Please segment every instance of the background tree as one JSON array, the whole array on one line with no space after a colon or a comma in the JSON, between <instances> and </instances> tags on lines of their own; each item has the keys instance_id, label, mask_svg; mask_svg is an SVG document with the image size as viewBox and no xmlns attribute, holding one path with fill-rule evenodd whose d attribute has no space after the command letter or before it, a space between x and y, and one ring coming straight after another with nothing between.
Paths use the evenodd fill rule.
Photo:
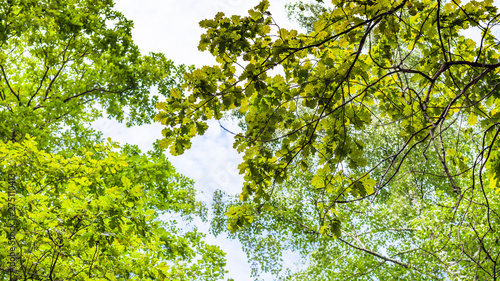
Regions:
<instances>
[{"instance_id":1,"label":"background tree","mask_svg":"<svg viewBox=\"0 0 500 281\"><path fill-rule=\"evenodd\" d=\"M183 91L173 89L167 101L158 105L161 111L156 118L166 125L162 146L169 147L172 153L181 153L190 146L190 138L204 132L207 119L221 119L224 112L236 112L244 132L236 135L234 147L245 155L239 169L245 179L239 203L233 203L226 213L229 229L248 245L249 252L256 251L263 257L279 255L285 242L310 257L310 267L294 276L299 280L308 276L325 279L433 279L472 280L498 278L500 255L497 231L499 227L498 181L500 173L498 155L499 112L499 42L495 35L499 15L492 1L473 1L463 4L455 1L349 1L339 0L316 19L310 32L300 34L276 24L267 10L269 3L264 0L245 17L235 16L228 18L221 13L199 24L207 29L200 42L199 50L209 50L219 65L199 68L186 75ZM482 35L476 42L463 34L470 27ZM307 255L311 247L316 251Z\"/></svg>"},{"instance_id":2,"label":"background tree","mask_svg":"<svg viewBox=\"0 0 500 281\"><path fill-rule=\"evenodd\" d=\"M151 122L158 99L149 92L154 85L163 93L177 86L185 67L177 67L162 54L142 55L131 39L132 22L113 9L113 1L51 1L5 0L0 2L0 177L0 279L5 280L115 280L134 279L217 280L223 277L224 255L218 247L205 244L201 233L194 227L181 229L170 215L188 221L193 216L204 216L206 210L195 198L195 190L191 181L176 173L171 164L157 148L144 154L132 146L120 147L110 141L105 144L99 132L89 129L89 123L106 112L107 116L131 125Z\"/></svg>"}]
</instances>

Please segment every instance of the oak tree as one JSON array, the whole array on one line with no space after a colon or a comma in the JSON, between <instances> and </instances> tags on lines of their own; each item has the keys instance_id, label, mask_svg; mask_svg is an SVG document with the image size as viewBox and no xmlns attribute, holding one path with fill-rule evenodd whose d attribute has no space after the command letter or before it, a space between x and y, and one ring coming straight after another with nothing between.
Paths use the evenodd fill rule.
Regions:
<instances>
[{"instance_id":1,"label":"oak tree","mask_svg":"<svg viewBox=\"0 0 500 281\"><path fill-rule=\"evenodd\" d=\"M199 24L207 30L200 40L199 50L211 52L218 65L201 67L187 74L183 89L173 89L166 101L158 104L160 113L155 117L165 125L163 145L176 155L189 148L191 137L204 133L208 119L220 120L230 112L240 121L243 132L235 135L234 147L244 155L239 168L245 179L240 199L225 211L230 232L245 233L241 238L264 264L265 252L271 256L268 261L282 254L280 243L287 243L310 259L309 268L297 273L297 280L309 276L325 280L365 279L460 280L497 279L500 273L500 246L497 234L500 226L498 197L500 173L499 143L500 69L499 41L496 36L499 19L498 9L491 0L469 2L432 0L361 1L353 0L333 0L331 8L325 7L305 33L285 28L271 18L268 1L263 1L245 16L227 17L222 13Z\"/></svg>"}]
</instances>

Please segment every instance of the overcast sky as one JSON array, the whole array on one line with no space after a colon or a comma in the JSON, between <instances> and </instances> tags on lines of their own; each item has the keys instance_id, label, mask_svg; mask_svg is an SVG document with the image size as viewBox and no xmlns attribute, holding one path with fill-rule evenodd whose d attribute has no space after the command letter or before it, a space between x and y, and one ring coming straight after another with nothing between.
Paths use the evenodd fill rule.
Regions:
<instances>
[{"instance_id":1,"label":"overcast sky","mask_svg":"<svg viewBox=\"0 0 500 281\"><path fill-rule=\"evenodd\" d=\"M228 15L236 14L247 15L247 11L260 2L255 0L119 0L115 0L117 9L134 22L133 39L143 53L154 52L162 52L177 64L194 65L198 67L205 65L214 65L215 61L208 52L200 53L197 48L199 39L203 31L198 24L201 20L214 17L217 12L221 11ZM217 123L211 123L210 127L204 136L195 138L191 149L181 156L168 157L178 171L194 180L196 188L202 193L197 197L206 202L210 201L214 190L219 189L231 194L236 194L240 192L242 184L242 177L238 174L237 166L241 161L241 157L232 147L233 137L219 127ZM111 137L115 142L136 144L144 151L151 149L153 142L161 137L162 126L158 124L147 125L139 127L127 128L123 125L109 119L101 119L94 124L94 128L101 130L106 138ZM219 245L227 254L227 268L229 272L227 278L233 278L237 280L251 280L249 263L238 242L219 237L207 236L208 243ZM287 1L283 0L271 0L271 12L276 21L285 28L292 26L286 18L284 6ZM224 126L237 130L236 125L225 122ZM207 226L201 228L206 230Z\"/></svg>"}]
</instances>

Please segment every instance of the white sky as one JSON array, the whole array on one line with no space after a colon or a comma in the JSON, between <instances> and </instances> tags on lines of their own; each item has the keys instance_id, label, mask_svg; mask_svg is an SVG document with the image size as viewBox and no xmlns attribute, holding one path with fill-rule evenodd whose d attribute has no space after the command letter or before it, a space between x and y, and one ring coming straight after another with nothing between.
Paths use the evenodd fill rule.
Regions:
<instances>
[{"instance_id":1,"label":"white sky","mask_svg":"<svg viewBox=\"0 0 500 281\"><path fill-rule=\"evenodd\" d=\"M133 39L143 53L154 52L162 52L177 64L194 65L198 67L205 65L213 65L215 61L208 52L200 53L197 48L199 39L203 31L198 24L201 20L214 17L217 12L221 11L228 15L236 14L247 15L247 11L260 2L256 0L115 0L117 9L134 22ZM169 158L178 171L194 180L196 188L202 193L199 199L210 203L214 189L220 189L231 194L236 194L241 191L242 177L238 174L237 167L241 161L241 157L232 147L233 137L219 127L217 123L213 122L205 135L194 139L192 148L183 155ZM93 127L103 132L105 138L110 137L115 141L122 143L136 144L144 151L150 150L153 142L161 137L162 126L158 123L139 127L127 128L122 124L106 119L101 119L94 123ZM216 238L208 234L207 242L211 244L218 244L226 253L228 274L225 278L233 278L238 281L253 280L250 276L250 268L246 256L242 251L240 243L220 236ZM286 18L284 6L287 0L271 0L271 11L274 18L283 27L288 28L292 26ZM236 125L225 122L224 126L237 130ZM206 225L199 230L208 230Z\"/></svg>"}]
</instances>

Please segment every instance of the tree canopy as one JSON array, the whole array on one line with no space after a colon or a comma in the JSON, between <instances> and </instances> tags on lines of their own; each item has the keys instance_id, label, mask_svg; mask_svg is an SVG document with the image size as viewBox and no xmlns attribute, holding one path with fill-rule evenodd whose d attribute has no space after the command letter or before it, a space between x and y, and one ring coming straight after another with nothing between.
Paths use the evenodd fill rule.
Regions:
<instances>
[{"instance_id":1,"label":"tree canopy","mask_svg":"<svg viewBox=\"0 0 500 281\"><path fill-rule=\"evenodd\" d=\"M42 2L21 0L23 1L1 1L2 23L0 30L0 64L2 109L2 138L19 140L27 133L36 136L44 134L43 140L58 129L57 124L73 124L83 117L82 113L89 113L98 105L105 110L108 116L132 125L151 121L158 97L150 95L150 86L157 86L163 93L176 85L175 79L183 77L175 74L183 71L183 67L177 67L161 53L142 55L132 39L131 34L133 23L113 8L112 1L101 1L97 4L93 1L48 1Z\"/></svg>"},{"instance_id":2,"label":"tree canopy","mask_svg":"<svg viewBox=\"0 0 500 281\"><path fill-rule=\"evenodd\" d=\"M161 53L141 54L131 37L132 23L113 8L113 1L55 1L1 0L0 5L0 131L0 280L219 280L224 274L224 253L216 246L203 242L204 234L188 223L194 216L206 218L206 208L195 199L196 191L191 180L177 173L158 146L144 154L136 146L120 146L111 140L103 141L102 135L89 127L90 122L103 115L134 125L151 122L158 97L151 94L153 85L165 94L183 79L184 65L176 66Z\"/></svg>"},{"instance_id":3,"label":"tree canopy","mask_svg":"<svg viewBox=\"0 0 500 281\"><path fill-rule=\"evenodd\" d=\"M497 280L500 273L500 246L497 234L500 226L499 182L500 178L499 136L500 130L500 51L497 26L499 21L498 9L491 0L462 2L458 1L411 0L379 1L333 0L332 7L297 5L298 20L306 27L304 32L286 29L274 20L269 10L269 1L263 1L245 16L226 17L223 13L199 23L206 31L200 41L199 50L211 52L218 65L201 67L186 74L182 89L172 89L166 101L159 103L156 119L165 125L161 146L170 149L171 154L180 154L189 148L193 137L204 133L209 119L221 120L229 113L240 123L243 132L235 135L234 148L244 155L239 168L245 180L239 201L225 202L218 196L218 218L214 223L216 233L226 227L243 242L250 257L256 260L263 271L273 271L284 249L299 250L308 261L306 269L281 277L296 280L305 280L313 276L317 280L389 280L401 278L411 280Z\"/></svg>"}]
</instances>

